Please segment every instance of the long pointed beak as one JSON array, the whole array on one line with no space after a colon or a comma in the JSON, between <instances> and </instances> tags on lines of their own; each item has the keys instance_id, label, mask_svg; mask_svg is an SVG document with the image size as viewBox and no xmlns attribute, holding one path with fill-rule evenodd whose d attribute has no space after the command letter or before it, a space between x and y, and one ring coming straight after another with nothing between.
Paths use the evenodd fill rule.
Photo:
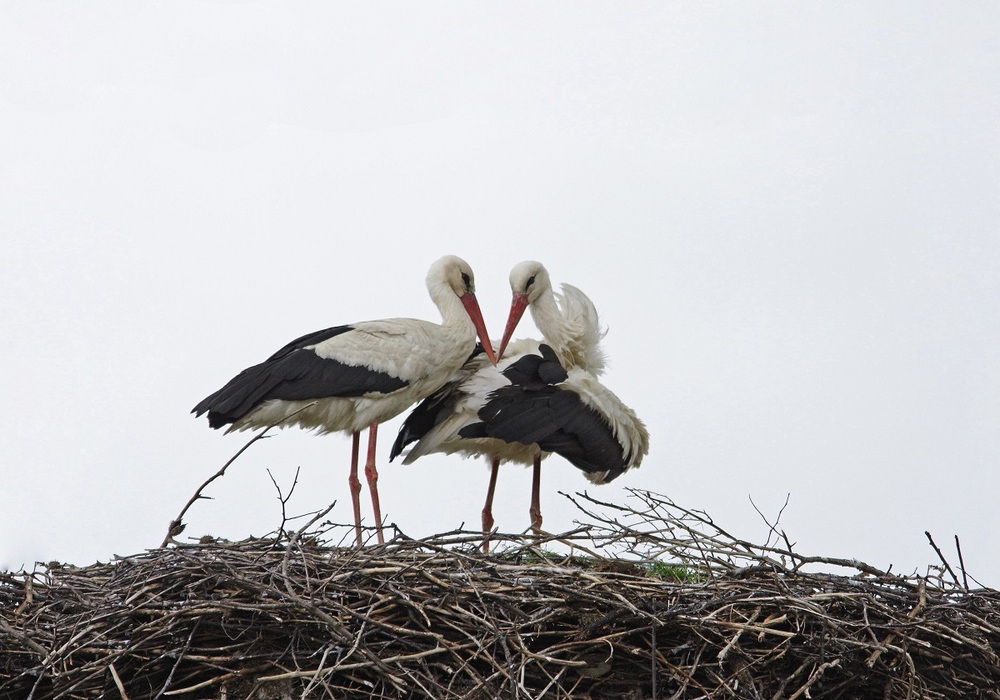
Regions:
<instances>
[{"instance_id":1,"label":"long pointed beak","mask_svg":"<svg viewBox=\"0 0 1000 700\"><path fill-rule=\"evenodd\" d=\"M477 334L482 345L487 355L493 364L496 365L498 360L493 348L481 311L478 301L474 293L470 292L466 292L460 298L466 310L476 329Z\"/></svg>"},{"instance_id":2,"label":"long pointed beak","mask_svg":"<svg viewBox=\"0 0 1000 700\"><path fill-rule=\"evenodd\" d=\"M499 347L498 358L502 358L504 351L530 302L526 293L515 292L512 297L512 301L504 334Z\"/></svg>"}]
</instances>

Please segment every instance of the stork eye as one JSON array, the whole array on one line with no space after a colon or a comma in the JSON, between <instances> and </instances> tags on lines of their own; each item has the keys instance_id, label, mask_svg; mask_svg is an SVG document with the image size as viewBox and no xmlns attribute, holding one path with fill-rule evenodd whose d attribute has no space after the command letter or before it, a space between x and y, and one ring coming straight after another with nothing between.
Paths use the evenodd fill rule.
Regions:
<instances>
[{"instance_id":1,"label":"stork eye","mask_svg":"<svg viewBox=\"0 0 1000 700\"><path fill-rule=\"evenodd\" d=\"M525 288L526 291L535 281L535 277L533 274L527 281Z\"/></svg>"},{"instance_id":2,"label":"stork eye","mask_svg":"<svg viewBox=\"0 0 1000 700\"><path fill-rule=\"evenodd\" d=\"M471 284L471 279L468 273L463 272L461 276L462 276L463 284L468 288Z\"/></svg>"}]
</instances>

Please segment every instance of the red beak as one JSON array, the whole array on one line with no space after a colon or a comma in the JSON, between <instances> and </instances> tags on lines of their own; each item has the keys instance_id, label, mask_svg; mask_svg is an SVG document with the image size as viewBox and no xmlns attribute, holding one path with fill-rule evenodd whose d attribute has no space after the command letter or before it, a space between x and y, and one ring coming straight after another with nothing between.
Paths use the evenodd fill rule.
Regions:
<instances>
[{"instance_id":1,"label":"red beak","mask_svg":"<svg viewBox=\"0 0 1000 700\"><path fill-rule=\"evenodd\" d=\"M504 351L529 304L528 295L520 292L515 292L512 297L512 301L503 337L500 344L498 354L498 358L502 358Z\"/></svg>"},{"instance_id":2,"label":"red beak","mask_svg":"<svg viewBox=\"0 0 1000 700\"><path fill-rule=\"evenodd\" d=\"M466 292L460 298L466 310L476 329L480 341L487 355L493 364L496 365L498 361L488 334L478 301L474 293L470 292Z\"/></svg>"}]
</instances>

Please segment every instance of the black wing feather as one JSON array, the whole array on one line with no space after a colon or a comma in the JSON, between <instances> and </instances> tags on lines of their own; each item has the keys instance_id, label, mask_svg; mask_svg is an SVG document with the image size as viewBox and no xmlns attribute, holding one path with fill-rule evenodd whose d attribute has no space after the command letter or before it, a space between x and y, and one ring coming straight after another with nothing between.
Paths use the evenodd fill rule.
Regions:
<instances>
[{"instance_id":1,"label":"black wing feather","mask_svg":"<svg viewBox=\"0 0 1000 700\"><path fill-rule=\"evenodd\" d=\"M307 400L320 398L360 396L369 393L389 393L405 387L409 382L397 377L365 367L347 364L318 356L311 346L351 330L353 326L340 326L304 335L283 347L262 363L245 369L220 389L200 402L192 411L199 416L208 411L209 426L218 428L241 419L262 402L273 399L288 400Z\"/></svg>"},{"instance_id":2,"label":"black wing feather","mask_svg":"<svg viewBox=\"0 0 1000 700\"><path fill-rule=\"evenodd\" d=\"M604 482L611 481L624 471L626 464L624 451L607 421L596 411L585 404L577 393L568 388L556 385L534 388L511 386L494 391L490 400L479 412L480 422L463 428L460 432L461 437L491 437L522 444L537 444L541 450L558 454L580 469L587 472L608 472Z\"/></svg>"},{"instance_id":3,"label":"black wing feather","mask_svg":"<svg viewBox=\"0 0 1000 700\"><path fill-rule=\"evenodd\" d=\"M336 336L353 330L355 326L349 325L343 325L312 332L304 335L291 341L270 356L267 361L279 359L295 350L318 344Z\"/></svg>"},{"instance_id":4,"label":"black wing feather","mask_svg":"<svg viewBox=\"0 0 1000 700\"><path fill-rule=\"evenodd\" d=\"M446 384L436 392L419 403L406 417L391 448L389 460L391 461L402 452L406 446L421 439L435 427L443 418L451 413L451 409L458 397L456 390L459 385L459 381L453 381Z\"/></svg>"},{"instance_id":5,"label":"black wing feather","mask_svg":"<svg viewBox=\"0 0 1000 700\"><path fill-rule=\"evenodd\" d=\"M512 385L528 388L540 388L547 385L557 384L566 380L568 376L551 347L545 344L539 344L540 355L528 353L507 367L503 372L504 376L510 381Z\"/></svg>"},{"instance_id":6,"label":"black wing feather","mask_svg":"<svg viewBox=\"0 0 1000 700\"><path fill-rule=\"evenodd\" d=\"M479 412L479 422L465 427L459 433L461 437L490 437L526 445L537 444L541 450L558 454L582 470L588 472L608 472L604 482L613 480L625 470L626 460L622 446L615 436L612 428L600 413L588 406L572 388L563 385L569 375L550 346L541 343L539 355L527 354L504 370L504 375L512 384L494 391Z\"/></svg>"},{"instance_id":7,"label":"black wing feather","mask_svg":"<svg viewBox=\"0 0 1000 700\"><path fill-rule=\"evenodd\" d=\"M604 482L610 481L623 473L626 462L622 447L609 424L598 412L586 405L575 391L563 385L568 375L550 346L541 343L538 354L528 353L509 365L503 372L510 385L492 392L478 413L479 421L462 428L458 436L465 438L493 438L526 445L537 444L543 451L557 453L582 470L589 472L607 472ZM455 379L419 403L405 419L393 445L390 460L400 454L407 445L422 438L450 414L454 405L462 396L462 379ZM470 360L483 350L478 345Z\"/></svg>"}]
</instances>

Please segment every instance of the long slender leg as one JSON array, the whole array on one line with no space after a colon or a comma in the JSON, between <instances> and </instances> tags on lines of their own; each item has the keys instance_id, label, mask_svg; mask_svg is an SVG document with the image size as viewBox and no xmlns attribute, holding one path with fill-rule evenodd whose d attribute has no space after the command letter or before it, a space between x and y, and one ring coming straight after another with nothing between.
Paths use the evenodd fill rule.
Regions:
<instances>
[{"instance_id":1,"label":"long slender leg","mask_svg":"<svg viewBox=\"0 0 1000 700\"><path fill-rule=\"evenodd\" d=\"M362 541L361 518L359 496L361 489L361 484L358 477L358 467L360 432L356 431L352 433L352 450L351 469L349 479L349 483L355 520L356 540L357 546L362 546Z\"/></svg>"},{"instance_id":2,"label":"long slender leg","mask_svg":"<svg viewBox=\"0 0 1000 700\"><path fill-rule=\"evenodd\" d=\"M532 485L531 505L529 511L531 519L531 525L536 534L540 533L542 521L542 517L540 509L540 484L541 456L537 455L534 459Z\"/></svg>"},{"instance_id":3,"label":"long slender leg","mask_svg":"<svg viewBox=\"0 0 1000 700\"><path fill-rule=\"evenodd\" d=\"M491 462L491 473L486 501L482 511L482 527L484 535L484 539L482 547L484 553L488 553L489 549L489 534L493 528L494 522L492 511L492 505L500 462L500 458L494 458Z\"/></svg>"},{"instance_id":4,"label":"long slender leg","mask_svg":"<svg viewBox=\"0 0 1000 700\"><path fill-rule=\"evenodd\" d=\"M373 512L376 525L378 542L380 544L384 544L384 537L382 529L382 521L377 487L378 475L375 460L375 450L376 446L378 421L376 421L371 423L369 430L369 438L367 458L365 472L369 487L373 508Z\"/></svg>"}]
</instances>

